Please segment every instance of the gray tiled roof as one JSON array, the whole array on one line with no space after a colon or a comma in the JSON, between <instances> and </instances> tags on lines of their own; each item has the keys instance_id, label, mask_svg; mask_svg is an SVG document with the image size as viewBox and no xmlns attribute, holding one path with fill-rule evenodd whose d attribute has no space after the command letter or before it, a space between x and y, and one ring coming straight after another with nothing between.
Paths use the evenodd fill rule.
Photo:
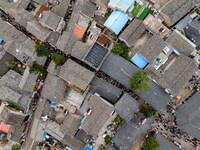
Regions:
<instances>
[{"instance_id":1,"label":"gray tiled roof","mask_svg":"<svg viewBox=\"0 0 200 150\"><path fill-rule=\"evenodd\" d=\"M137 126L133 123L128 123L124 122L120 128L119 128L117 132L113 138L113 141L117 147L121 150L130 150L131 147L135 142L139 136L143 133L145 133L150 127L151 122L152 124L152 119L147 119L146 123L145 124L140 126L137 129Z\"/></svg>"},{"instance_id":2,"label":"gray tiled roof","mask_svg":"<svg viewBox=\"0 0 200 150\"><path fill-rule=\"evenodd\" d=\"M29 72L29 68L28 66L25 70L19 85L20 88L25 91L33 92L36 82L37 78L39 74L40 73L34 74L36 73L31 73Z\"/></svg>"},{"instance_id":3,"label":"gray tiled roof","mask_svg":"<svg viewBox=\"0 0 200 150\"><path fill-rule=\"evenodd\" d=\"M159 111L166 107L167 103L168 104L170 100L170 95L163 90L165 89L163 89L156 84L157 83L152 82L152 84L149 90L143 93L137 93L137 95L138 95L144 100L158 111Z\"/></svg>"},{"instance_id":4,"label":"gray tiled roof","mask_svg":"<svg viewBox=\"0 0 200 150\"><path fill-rule=\"evenodd\" d=\"M54 6L52 6L54 7L50 10L59 16L64 17L65 17L66 13L70 3L70 0L65 1L67 0L59 0L59 4Z\"/></svg>"},{"instance_id":5,"label":"gray tiled roof","mask_svg":"<svg viewBox=\"0 0 200 150\"><path fill-rule=\"evenodd\" d=\"M156 140L158 141L159 145L158 149L157 147L156 150L179 150L178 146L177 146L170 141L168 140L160 134L158 134L160 133L156 134Z\"/></svg>"},{"instance_id":6,"label":"gray tiled roof","mask_svg":"<svg viewBox=\"0 0 200 150\"><path fill-rule=\"evenodd\" d=\"M104 80L97 77L94 77L93 81L92 81L90 89L93 93L97 93L103 98L108 101L112 104L115 104L118 100L119 99L121 94L122 94L122 90L115 86L111 84Z\"/></svg>"},{"instance_id":7,"label":"gray tiled roof","mask_svg":"<svg viewBox=\"0 0 200 150\"><path fill-rule=\"evenodd\" d=\"M89 107L91 107L92 111L90 115L88 116L87 117L83 125L82 124L82 129L86 131L88 134L93 135L98 135L98 134L100 130L106 122L110 117L110 115L113 110L113 106L98 96L97 95L93 95L89 101Z\"/></svg>"},{"instance_id":8,"label":"gray tiled roof","mask_svg":"<svg viewBox=\"0 0 200 150\"><path fill-rule=\"evenodd\" d=\"M69 58L61 68L59 75L59 77L60 77L64 80L73 85L74 85L83 90L86 90L87 87L90 83L94 76L94 73L78 64L72 60L70 59Z\"/></svg>"},{"instance_id":9,"label":"gray tiled roof","mask_svg":"<svg viewBox=\"0 0 200 150\"><path fill-rule=\"evenodd\" d=\"M176 30L174 31L173 32L166 41L167 42L173 46L174 48L178 50L182 53L188 56L191 55L191 54L195 49L194 43L193 45L192 42L191 42L183 35L178 31Z\"/></svg>"},{"instance_id":10,"label":"gray tiled roof","mask_svg":"<svg viewBox=\"0 0 200 150\"><path fill-rule=\"evenodd\" d=\"M81 13L82 13L87 16L91 18L94 16L94 13L96 9L96 6L88 0L84 0L84 2L82 4L81 9Z\"/></svg>"},{"instance_id":11,"label":"gray tiled roof","mask_svg":"<svg viewBox=\"0 0 200 150\"><path fill-rule=\"evenodd\" d=\"M26 26L27 31L28 31L42 41L45 41L49 36L52 31L51 30L44 27L37 21L35 20L33 20L27 23L27 28Z\"/></svg>"},{"instance_id":12,"label":"gray tiled roof","mask_svg":"<svg viewBox=\"0 0 200 150\"><path fill-rule=\"evenodd\" d=\"M171 26L181 19L185 15L191 11L191 10L194 6L194 1L192 0L170 0L169 2L164 5L161 9L161 14L163 14L169 17L169 21L166 21L167 25L170 26Z\"/></svg>"},{"instance_id":13,"label":"gray tiled roof","mask_svg":"<svg viewBox=\"0 0 200 150\"><path fill-rule=\"evenodd\" d=\"M199 100L200 96L200 92L199 91L189 99L186 104L184 104L179 108L178 109L176 115L177 113L177 126L183 131L187 133L200 140L200 123L199 125L200 119L200 109L199 111L200 105Z\"/></svg>"},{"instance_id":14,"label":"gray tiled roof","mask_svg":"<svg viewBox=\"0 0 200 150\"><path fill-rule=\"evenodd\" d=\"M82 41L77 41L73 47L71 55L81 60L82 60L89 50L90 46L85 43L81 42Z\"/></svg>"},{"instance_id":15,"label":"gray tiled roof","mask_svg":"<svg viewBox=\"0 0 200 150\"><path fill-rule=\"evenodd\" d=\"M65 136L61 142L63 144L65 144L71 148L71 149L76 150L83 150L85 146L85 143L81 141L77 138L75 137L71 138L70 136L65 135Z\"/></svg>"},{"instance_id":16,"label":"gray tiled roof","mask_svg":"<svg viewBox=\"0 0 200 150\"><path fill-rule=\"evenodd\" d=\"M53 100L51 99L56 98L57 103L58 102L63 101L65 97L66 87L64 80L63 80L56 76L49 74L48 74L43 87L42 94L44 97L50 100Z\"/></svg>"},{"instance_id":17,"label":"gray tiled roof","mask_svg":"<svg viewBox=\"0 0 200 150\"><path fill-rule=\"evenodd\" d=\"M82 117L80 115L72 114L69 113L65 118L64 122L61 126L61 128L64 132L65 134L71 137L74 137L79 128L79 127L81 123Z\"/></svg>"},{"instance_id":18,"label":"gray tiled roof","mask_svg":"<svg viewBox=\"0 0 200 150\"><path fill-rule=\"evenodd\" d=\"M100 70L104 72L122 84L129 88L130 88L130 79L133 74L139 70L139 69L130 62L119 56L112 53L110 53L105 60L100 69Z\"/></svg>"},{"instance_id":19,"label":"gray tiled roof","mask_svg":"<svg viewBox=\"0 0 200 150\"><path fill-rule=\"evenodd\" d=\"M134 19L128 26L121 34L119 37L119 38L127 43L129 47L133 47L135 44L135 43L145 31L146 29L146 28L142 21L138 19Z\"/></svg>"},{"instance_id":20,"label":"gray tiled roof","mask_svg":"<svg viewBox=\"0 0 200 150\"><path fill-rule=\"evenodd\" d=\"M139 106L138 102L127 93L124 93L123 95L115 105L114 110L127 122L128 122L134 117L134 113L138 112L139 110Z\"/></svg>"}]
</instances>

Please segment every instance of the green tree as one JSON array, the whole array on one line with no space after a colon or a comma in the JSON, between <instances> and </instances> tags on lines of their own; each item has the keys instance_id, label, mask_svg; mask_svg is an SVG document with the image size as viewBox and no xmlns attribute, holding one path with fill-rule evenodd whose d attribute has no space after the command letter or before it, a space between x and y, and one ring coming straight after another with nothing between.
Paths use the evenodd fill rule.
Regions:
<instances>
[{"instance_id":1,"label":"green tree","mask_svg":"<svg viewBox=\"0 0 200 150\"><path fill-rule=\"evenodd\" d=\"M143 92L147 91L150 87L152 82L150 78L151 77L148 77L144 71L141 70L137 72L132 76L131 81L130 85L131 83L131 88L136 91L139 92Z\"/></svg>"},{"instance_id":2,"label":"green tree","mask_svg":"<svg viewBox=\"0 0 200 150\"><path fill-rule=\"evenodd\" d=\"M106 135L104 139L105 143L106 143L106 145L111 143L112 138L108 135Z\"/></svg>"},{"instance_id":3,"label":"green tree","mask_svg":"<svg viewBox=\"0 0 200 150\"><path fill-rule=\"evenodd\" d=\"M152 116L153 116L152 111L147 108L143 106L140 108L140 112L144 114L143 115L147 118L148 118Z\"/></svg>"},{"instance_id":4,"label":"green tree","mask_svg":"<svg viewBox=\"0 0 200 150\"><path fill-rule=\"evenodd\" d=\"M5 62L6 66L12 69L16 68L18 63L18 61L10 60L6 61Z\"/></svg>"},{"instance_id":5,"label":"green tree","mask_svg":"<svg viewBox=\"0 0 200 150\"><path fill-rule=\"evenodd\" d=\"M121 43L118 43L114 45L112 49L112 52L118 55L119 55L127 60L129 59L128 54L130 50L127 46Z\"/></svg>"},{"instance_id":6,"label":"green tree","mask_svg":"<svg viewBox=\"0 0 200 150\"><path fill-rule=\"evenodd\" d=\"M67 58L66 58L60 54L54 53L55 54L51 54L51 58L53 61L57 66L61 66L66 62Z\"/></svg>"},{"instance_id":7,"label":"green tree","mask_svg":"<svg viewBox=\"0 0 200 150\"><path fill-rule=\"evenodd\" d=\"M114 120L114 122L117 127L123 123L123 121L121 117L117 116Z\"/></svg>"},{"instance_id":8,"label":"green tree","mask_svg":"<svg viewBox=\"0 0 200 150\"><path fill-rule=\"evenodd\" d=\"M50 55L50 51L43 46L44 45L37 44L36 46L35 44L35 48L36 50L37 56L42 57L42 56L46 56Z\"/></svg>"},{"instance_id":9,"label":"green tree","mask_svg":"<svg viewBox=\"0 0 200 150\"><path fill-rule=\"evenodd\" d=\"M35 60L29 70L30 73L40 73L38 72L43 73L45 71L42 65L37 64L37 63Z\"/></svg>"},{"instance_id":10,"label":"green tree","mask_svg":"<svg viewBox=\"0 0 200 150\"><path fill-rule=\"evenodd\" d=\"M11 150L20 150L21 148L22 147L18 144L13 144L11 148Z\"/></svg>"},{"instance_id":11,"label":"green tree","mask_svg":"<svg viewBox=\"0 0 200 150\"><path fill-rule=\"evenodd\" d=\"M154 137L150 135L150 136L145 139L143 143L143 145L142 145L144 150L153 150L158 147L159 147L159 144L155 137Z\"/></svg>"}]
</instances>

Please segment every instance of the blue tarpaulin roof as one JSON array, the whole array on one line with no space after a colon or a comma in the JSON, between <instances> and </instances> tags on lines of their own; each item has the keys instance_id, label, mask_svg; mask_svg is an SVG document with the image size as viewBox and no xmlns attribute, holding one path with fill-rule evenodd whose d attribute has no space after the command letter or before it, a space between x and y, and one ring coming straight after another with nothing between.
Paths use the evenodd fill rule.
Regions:
<instances>
[{"instance_id":1,"label":"blue tarpaulin roof","mask_svg":"<svg viewBox=\"0 0 200 150\"><path fill-rule=\"evenodd\" d=\"M3 40L0 36L0 45L3 41Z\"/></svg>"},{"instance_id":2,"label":"blue tarpaulin roof","mask_svg":"<svg viewBox=\"0 0 200 150\"><path fill-rule=\"evenodd\" d=\"M126 14L124 12L116 10L114 10L104 24L104 26L105 26L110 29L118 35L122 29L126 24L128 22L128 18Z\"/></svg>"},{"instance_id":3,"label":"blue tarpaulin roof","mask_svg":"<svg viewBox=\"0 0 200 150\"><path fill-rule=\"evenodd\" d=\"M87 145L86 145L84 149L85 150L93 150L93 148L91 146Z\"/></svg>"},{"instance_id":4,"label":"blue tarpaulin roof","mask_svg":"<svg viewBox=\"0 0 200 150\"><path fill-rule=\"evenodd\" d=\"M131 63L132 61L138 68L143 69L148 63L148 62L145 58L140 55L141 54L136 53L131 59Z\"/></svg>"},{"instance_id":5,"label":"blue tarpaulin roof","mask_svg":"<svg viewBox=\"0 0 200 150\"><path fill-rule=\"evenodd\" d=\"M126 12L130 6L134 3L134 0L110 0L109 4L107 5L110 7L114 9L118 9L123 11Z\"/></svg>"},{"instance_id":6,"label":"blue tarpaulin roof","mask_svg":"<svg viewBox=\"0 0 200 150\"><path fill-rule=\"evenodd\" d=\"M43 134L44 139L46 139L47 133L45 130Z\"/></svg>"}]
</instances>

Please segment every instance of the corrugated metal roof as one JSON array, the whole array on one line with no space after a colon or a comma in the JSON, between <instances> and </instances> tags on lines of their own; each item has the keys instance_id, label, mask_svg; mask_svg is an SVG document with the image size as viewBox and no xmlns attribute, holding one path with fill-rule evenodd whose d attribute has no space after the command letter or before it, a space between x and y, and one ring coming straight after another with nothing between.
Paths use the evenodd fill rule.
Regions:
<instances>
[{"instance_id":1,"label":"corrugated metal roof","mask_svg":"<svg viewBox=\"0 0 200 150\"><path fill-rule=\"evenodd\" d=\"M104 24L104 26L105 26L114 32L118 35L122 29L126 24L128 21L128 16L123 12L122 11L114 10Z\"/></svg>"}]
</instances>

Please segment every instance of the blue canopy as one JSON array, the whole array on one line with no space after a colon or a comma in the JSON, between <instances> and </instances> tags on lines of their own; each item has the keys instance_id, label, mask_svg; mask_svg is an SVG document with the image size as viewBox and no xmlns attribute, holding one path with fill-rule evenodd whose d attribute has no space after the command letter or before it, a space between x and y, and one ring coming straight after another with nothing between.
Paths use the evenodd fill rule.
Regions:
<instances>
[{"instance_id":1,"label":"blue canopy","mask_svg":"<svg viewBox=\"0 0 200 150\"><path fill-rule=\"evenodd\" d=\"M182 54L178 51L179 50L174 49L175 54L177 54L179 56Z\"/></svg>"},{"instance_id":2,"label":"blue canopy","mask_svg":"<svg viewBox=\"0 0 200 150\"><path fill-rule=\"evenodd\" d=\"M124 12L116 10L114 10L104 24L104 26L105 26L114 32L118 35L123 28L126 24L128 22L128 18L126 14Z\"/></svg>"},{"instance_id":3,"label":"blue canopy","mask_svg":"<svg viewBox=\"0 0 200 150\"><path fill-rule=\"evenodd\" d=\"M84 150L93 150L93 148L91 146L87 145L84 147Z\"/></svg>"},{"instance_id":4,"label":"blue canopy","mask_svg":"<svg viewBox=\"0 0 200 150\"><path fill-rule=\"evenodd\" d=\"M137 53L131 58L131 62L133 62L138 68L143 69L148 63L148 62L144 57Z\"/></svg>"},{"instance_id":5,"label":"blue canopy","mask_svg":"<svg viewBox=\"0 0 200 150\"><path fill-rule=\"evenodd\" d=\"M0 36L0 45L3 41L3 40Z\"/></svg>"},{"instance_id":6,"label":"blue canopy","mask_svg":"<svg viewBox=\"0 0 200 150\"><path fill-rule=\"evenodd\" d=\"M51 100L50 108L51 107L52 108L56 108L56 102L53 100Z\"/></svg>"},{"instance_id":7,"label":"blue canopy","mask_svg":"<svg viewBox=\"0 0 200 150\"><path fill-rule=\"evenodd\" d=\"M43 136L46 141L46 139L47 133L44 129Z\"/></svg>"}]
</instances>

